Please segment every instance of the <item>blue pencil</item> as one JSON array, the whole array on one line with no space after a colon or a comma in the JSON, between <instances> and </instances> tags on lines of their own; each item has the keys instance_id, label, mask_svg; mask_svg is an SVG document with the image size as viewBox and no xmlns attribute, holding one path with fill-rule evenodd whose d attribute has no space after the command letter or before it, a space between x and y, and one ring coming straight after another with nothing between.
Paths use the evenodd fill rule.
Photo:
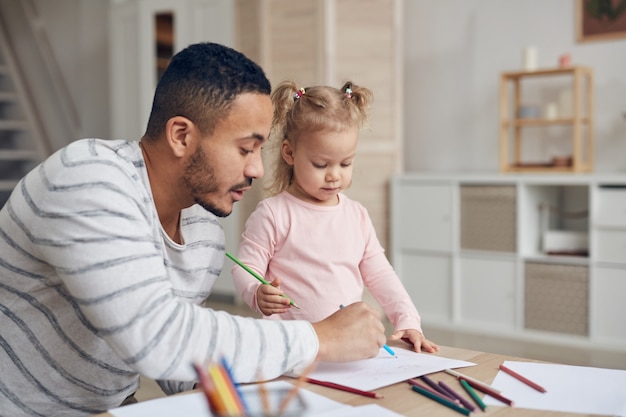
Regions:
<instances>
[{"instance_id":1,"label":"blue pencil","mask_svg":"<svg viewBox=\"0 0 626 417\"><path fill-rule=\"evenodd\" d=\"M222 357L220 362L225 371L232 382L236 392L240 399L246 413L247 414L248 414L250 410L247 403L246 402L244 396L239 388L239 386L236 382L231 371L230 366L225 358Z\"/></svg>"},{"instance_id":2,"label":"blue pencil","mask_svg":"<svg viewBox=\"0 0 626 417\"><path fill-rule=\"evenodd\" d=\"M383 347L390 355L396 358L397 358L397 356L393 350L386 344L384 344ZM344 307L343 303L341 306L340 304L340 309L343 309Z\"/></svg>"},{"instance_id":3,"label":"blue pencil","mask_svg":"<svg viewBox=\"0 0 626 417\"><path fill-rule=\"evenodd\" d=\"M395 353L389 346L385 344L384 346L383 344L383 348L391 355L395 357L397 357Z\"/></svg>"}]
</instances>

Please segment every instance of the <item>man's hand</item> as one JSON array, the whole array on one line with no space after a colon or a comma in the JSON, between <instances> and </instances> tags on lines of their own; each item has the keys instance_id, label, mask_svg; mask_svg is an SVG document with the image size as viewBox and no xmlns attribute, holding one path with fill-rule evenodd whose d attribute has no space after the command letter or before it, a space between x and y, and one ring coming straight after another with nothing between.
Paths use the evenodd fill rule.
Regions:
<instances>
[{"instance_id":1,"label":"man's hand","mask_svg":"<svg viewBox=\"0 0 626 417\"><path fill-rule=\"evenodd\" d=\"M319 340L319 350L317 360L324 361L339 362L363 359L376 356L386 341L383 325L379 316L379 312L362 302L357 302L340 310L323 320L313 324Z\"/></svg>"}]
</instances>

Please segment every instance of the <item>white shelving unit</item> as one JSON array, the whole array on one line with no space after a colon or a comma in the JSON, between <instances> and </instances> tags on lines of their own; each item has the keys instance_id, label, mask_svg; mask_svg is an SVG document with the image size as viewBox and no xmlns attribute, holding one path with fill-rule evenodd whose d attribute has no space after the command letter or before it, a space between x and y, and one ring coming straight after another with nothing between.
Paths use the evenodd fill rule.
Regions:
<instances>
[{"instance_id":1,"label":"white shelving unit","mask_svg":"<svg viewBox=\"0 0 626 417\"><path fill-rule=\"evenodd\" d=\"M626 349L626 304L623 300L626 289L626 175L550 174L407 174L393 178L391 186L391 258L397 272L413 299L426 325L485 334L550 341L567 345L591 345L613 349ZM550 228L588 234L589 248L577 254L547 255L542 250L542 228L539 204L549 204L564 212L589 212L583 219L551 218Z\"/></svg>"}]
</instances>

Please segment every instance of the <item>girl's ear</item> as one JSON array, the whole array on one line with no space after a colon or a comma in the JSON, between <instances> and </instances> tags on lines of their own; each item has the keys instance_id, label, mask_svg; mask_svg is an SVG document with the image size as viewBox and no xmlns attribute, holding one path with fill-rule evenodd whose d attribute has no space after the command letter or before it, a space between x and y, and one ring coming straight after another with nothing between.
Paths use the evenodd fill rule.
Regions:
<instances>
[{"instance_id":1,"label":"girl's ear","mask_svg":"<svg viewBox=\"0 0 626 417\"><path fill-rule=\"evenodd\" d=\"M293 148L291 143L287 140L283 140L282 144L281 145L281 153L282 157L288 165L292 166L294 163Z\"/></svg>"}]
</instances>

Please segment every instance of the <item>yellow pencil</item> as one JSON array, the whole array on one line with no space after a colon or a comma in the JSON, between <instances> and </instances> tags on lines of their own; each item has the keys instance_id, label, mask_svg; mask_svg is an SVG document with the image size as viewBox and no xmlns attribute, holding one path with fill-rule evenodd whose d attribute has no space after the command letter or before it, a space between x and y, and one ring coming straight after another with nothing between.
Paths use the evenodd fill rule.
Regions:
<instances>
[{"instance_id":1,"label":"yellow pencil","mask_svg":"<svg viewBox=\"0 0 626 417\"><path fill-rule=\"evenodd\" d=\"M239 408L236 401L232 394L227 382L224 377L218 366L214 364L209 366L208 372L216 388L217 392L219 396L223 401L228 415L236 415L243 414L244 410Z\"/></svg>"}]
</instances>

